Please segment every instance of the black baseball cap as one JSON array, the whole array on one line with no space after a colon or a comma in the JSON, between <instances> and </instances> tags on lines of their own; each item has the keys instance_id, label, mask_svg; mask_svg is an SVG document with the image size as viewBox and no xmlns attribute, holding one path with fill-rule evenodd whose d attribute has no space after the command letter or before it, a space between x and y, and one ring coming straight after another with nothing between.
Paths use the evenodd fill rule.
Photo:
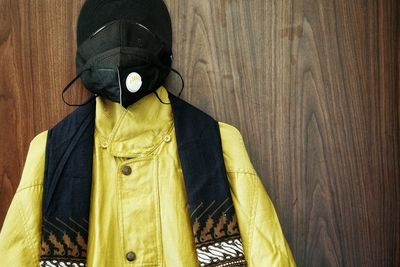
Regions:
<instances>
[{"instance_id":1,"label":"black baseball cap","mask_svg":"<svg viewBox=\"0 0 400 267\"><path fill-rule=\"evenodd\" d=\"M172 32L171 19L167 8L163 0L87 0L82 7L78 20L77 29L77 43L78 47L82 43L101 27L113 21L123 19L133 21L143 25L165 42L167 48L171 51L172 49Z\"/></svg>"}]
</instances>

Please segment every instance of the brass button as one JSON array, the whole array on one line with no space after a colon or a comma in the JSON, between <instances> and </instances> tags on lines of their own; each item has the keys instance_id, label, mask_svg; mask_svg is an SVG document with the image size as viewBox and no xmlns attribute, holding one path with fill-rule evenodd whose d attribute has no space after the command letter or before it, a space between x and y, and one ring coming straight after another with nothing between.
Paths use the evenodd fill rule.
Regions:
<instances>
[{"instance_id":1,"label":"brass button","mask_svg":"<svg viewBox=\"0 0 400 267\"><path fill-rule=\"evenodd\" d=\"M131 251L126 254L126 259L129 261L134 261L136 258L136 254L133 252Z\"/></svg>"},{"instance_id":2,"label":"brass button","mask_svg":"<svg viewBox=\"0 0 400 267\"><path fill-rule=\"evenodd\" d=\"M127 166L123 166L122 171L123 174L126 175L130 175L132 171L131 167L126 165Z\"/></svg>"}]
</instances>

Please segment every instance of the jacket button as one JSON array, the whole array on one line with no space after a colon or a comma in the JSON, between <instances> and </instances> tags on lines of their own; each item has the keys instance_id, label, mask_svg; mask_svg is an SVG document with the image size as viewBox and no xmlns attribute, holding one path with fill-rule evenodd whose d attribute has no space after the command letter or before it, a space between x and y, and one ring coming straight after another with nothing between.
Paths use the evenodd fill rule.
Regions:
<instances>
[{"instance_id":1,"label":"jacket button","mask_svg":"<svg viewBox=\"0 0 400 267\"><path fill-rule=\"evenodd\" d=\"M104 142L101 142L101 147L105 149L108 147L108 143L106 141L102 141Z\"/></svg>"},{"instance_id":2,"label":"jacket button","mask_svg":"<svg viewBox=\"0 0 400 267\"><path fill-rule=\"evenodd\" d=\"M126 254L126 259L129 261L134 261L136 258L136 254L133 252L131 251Z\"/></svg>"},{"instance_id":3,"label":"jacket button","mask_svg":"<svg viewBox=\"0 0 400 267\"><path fill-rule=\"evenodd\" d=\"M167 143L171 141L171 136L167 134L163 136L164 143L165 142Z\"/></svg>"},{"instance_id":4,"label":"jacket button","mask_svg":"<svg viewBox=\"0 0 400 267\"><path fill-rule=\"evenodd\" d=\"M126 175L130 175L132 171L131 167L129 166L123 166L122 171L123 174Z\"/></svg>"}]
</instances>

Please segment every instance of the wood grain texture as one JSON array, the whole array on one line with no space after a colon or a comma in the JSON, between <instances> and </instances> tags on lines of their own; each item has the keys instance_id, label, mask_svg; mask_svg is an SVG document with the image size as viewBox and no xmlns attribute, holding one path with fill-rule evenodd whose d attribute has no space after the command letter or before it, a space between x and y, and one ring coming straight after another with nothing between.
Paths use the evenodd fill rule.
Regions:
<instances>
[{"instance_id":1,"label":"wood grain texture","mask_svg":"<svg viewBox=\"0 0 400 267\"><path fill-rule=\"evenodd\" d=\"M241 132L254 165L276 207L284 232L299 266L400 266L400 169L399 48L399 3L395 0L374 1L370 0L286 0L280 1L248 0L193 1L166 0L173 22L175 67L183 74L186 84L183 98L211 114L217 119L235 125ZM76 46L75 31L77 15L84 0L31 1L19 0L0 0L0 139L0 226L18 185L30 141L36 134L51 127L73 109L63 104L60 97L61 89L75 76L74 61ZM67 95L71 102L83 101L88 95L79 82ZM167 86L173 91L179 87L179 80L172 74Z\"/></svg>"}]
</instances>

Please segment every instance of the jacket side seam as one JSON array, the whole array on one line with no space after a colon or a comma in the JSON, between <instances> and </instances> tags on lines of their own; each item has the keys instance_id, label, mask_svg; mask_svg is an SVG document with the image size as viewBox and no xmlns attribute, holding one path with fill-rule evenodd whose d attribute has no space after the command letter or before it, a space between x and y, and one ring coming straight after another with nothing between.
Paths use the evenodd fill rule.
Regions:
<instances>
[{"instance_id":1,"label":"jacket side seam","mask_svg":"<svg viewBox=\"0 0 400 267\"><path fill-rule=\"evenodd\" d=\"M253 198L251 206L250 228L251 230L249 238L249 245L250 249L249 258L251 259L253 249L254 239L253 241L255 229L255 220L257 208L258 201L256 201L258 197L258 190L255 190L255 184L253 179L251 179L252 188L253 194Z\"/></svg>"},{"instance_id":2,"label":"jacket side seam","mask_svg":"<svg viewBox=\"0 0 400 267\"><path fill-rule=\"evenodd\" d=\"M160 206L159 185L159 165L158 156L155 160L155 180L154 182L156 191L155 194L155 201L156 207L155 211L156 215L156 224L157 252L157 258L158 266L163 266L163 259L164 255L163 246L163 234L161 218Z\"/></svg>"},{"instance_id":3,"label":"jacket side seam","mask_svg":"<svg viewBox=\"0 0 400 267\"><path fill-rule=\"evenodd\" d=\"M24 242L28 246L32 259L35 259L35 255L34 253L35 249L33 243L34 243L31 236L31 232L27 226L26 223L27 222L25 217L20 207L19 199L18 197L16 198L17 202L17 208L20 215L21 216L24 230L27 234L27 238L23 238Z\"/></svg>"}]
</instances>

